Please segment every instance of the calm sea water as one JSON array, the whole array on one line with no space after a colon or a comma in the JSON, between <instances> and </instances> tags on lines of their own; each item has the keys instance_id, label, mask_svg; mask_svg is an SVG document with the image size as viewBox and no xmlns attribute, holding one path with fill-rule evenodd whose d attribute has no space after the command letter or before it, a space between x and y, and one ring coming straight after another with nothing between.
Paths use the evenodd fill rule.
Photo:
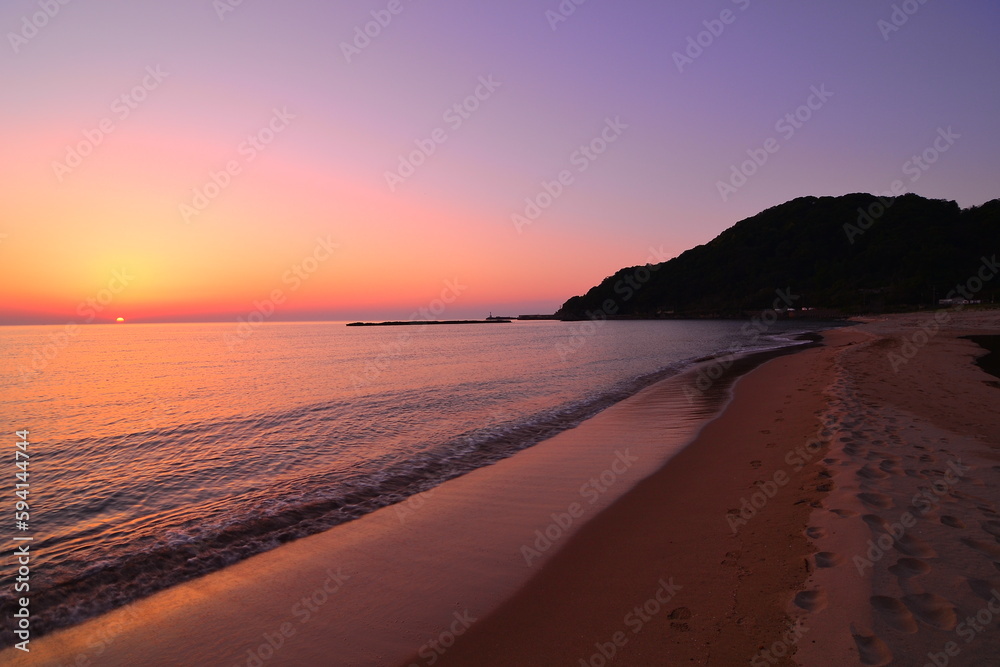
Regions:
<instances>
[{"instance_id":1,"label":"calm sea water","mask_svg":"<svg viewBox=\"0 0 1000 667\"><path fill-rule=\"evenodd\" d=\"M580 421L655 380L677 373L697 358L737 349L753 350L792 344L792 334L820 326L781 322L752 344L740 332L740 322L640 321L603 324L544 322L444 326L349 328L340 323L271 323L234 340L234 324L93 325L66 337L64 327L0 327L0 409L8 436L10 471L2 476L4 498L13 499L15 430L30 429L30 484L32 559L33 638L291 540L352 519L510 455ZM9 550L0 568L4 609L10 601L15 572ZM3 643L12 643L6 626Z\"/></svg>"}]
</instances>

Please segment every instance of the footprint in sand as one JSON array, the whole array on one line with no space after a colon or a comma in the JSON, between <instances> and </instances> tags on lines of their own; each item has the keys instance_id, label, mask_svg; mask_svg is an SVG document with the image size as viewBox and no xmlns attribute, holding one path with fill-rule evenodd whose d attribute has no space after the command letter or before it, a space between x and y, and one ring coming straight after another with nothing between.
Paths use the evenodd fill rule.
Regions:
<instances>
[{"instance_id":1,"label":"footprint in sand","mask_svg":"<svg viewBox=\"0 0 1000 667\"><path fill-rule=\"evenodd\" d=\"M825 609L828 605L828 597L825 591L821 589L799 591L794 598L794 604L800 608L810 612L817 612Z\"/></svg>"},{"instance_id":2,"label":"footprint in sand","mask_svg":"<svg viewBox=\"0 0 1000 667\"><path fill-rule=\"evenodd\" d=\"M919 538L908 534L904 534L895 541L893 546L902 553L908 556L922 558L933 558L937 556L936 551L928 544Z\"/></svg>"},{"instance_id":3,"label":"footprint in sand","mask_svg":"<svg viewBox=\"0 0 1000 667\"><path fill-rule=\"evenodd\" d=\"M680 607L671 611L668 616L671 629L679 631L689 631L690 627L686 620L692 618L692 613L690 609L686 607Z\"/></svg>"},{"instance_id":4,"label":"footprint in sand","mask_svg":"<svg viewBox=\"0 0 1000 667\"><path fill-rule=\"evenodd\" d=\"M942 524L950 527L959 529L966 528L966 524L960 519L956 517L949 515L942 515L939 520Z\"/></svg>"},{"instance_id":5,"label":"footprint in sand","mask_svg":"<svg viewBox=\"0 0 1000 667\"><path fill-rule=\"evenodd\" d=\"M852 627L852 635L857 647L861 663L865 665L879 666L888 665L892 660L892 653L886 644L876 636L872 635L864 635L853 632Z\"/></svg>"},{"instance_id":6,"label":"footprint in sand","mask_svg":"<svg viewBox=\"0 0 1000 667\"><path fill-rule=\"evenodd\" d=\"M889 532L890 528L890 523L883 518L875 514L864 514L861 518L872 530L879 529L883 530L885 532Z\"/></svg>"},{"instance_id":7,"label":"footprint in sand","mask_svg":"<svg viewBox=\"0 0 1000 667\"><path fill-rule=\"evenodd\" d=\"M968 579L967 582L973 593L978 597L986 601L991 601L994 597L994 592L997 588L997 585L989 581L980 579Z\"/></svg>"},{"instance_id":8,"label":"footprint in sand","mask_svg":"<svg viewBox=\"0 0 1000 667\"><path fill-rule=\"evenodd\" d=\"M937 629L948 631L953 630L957 624L957 617L954 606L944 598L930 593L905 595L901 600L917 619Z\"/></svg>"},{"instance_id":9,"label":"footprint in sand","mask_svg":"<svg viewBox=\"0 0 1000 667\"><path fill-rule=\"evenodd\" d=\"M829 568L834 567L843 562L843 557L836 553L827 551L814 553L814 557L815 563L817 568Z\"/></svg>"},{"instance_id":10,"label":"footprint in sand","mask_svg":"<svg viewBox=\"0 0 1000 667\"><path fill-rule=\"evenodd\" d=\"M725 554L725 559L719 562L720 564L728 567L734 567L738 566L738 560L741 555L741 551L730 551Z\"/></svg>"},{"instance_id":11,"label":"footprint in sand","mask_svg":"<svg viewBox=\"0 0 1000 667\"><path fill-rule=\"evenodd\" d=\"M751 467L755 469L759 469L762 465L762 461L760 460L754 460L750 462Z\"/></svg>"},{"instance_id":12,"label":"footprint in sand","mask_svg":"<svg viewBox=\"0 0 1000 667\"><path fill-rule=\"evenodd\" d=\"M872 607L889 627L900 632L912 634L918 631L917 624L912 614L901 601L895 598L886 596L874 596L869 599Z\"/></svg>"},{"instance_id":13,"label":"footprint in sand","mask_svg":"<svg viewBox=\"0 0 1000 667\"><path fill-rule=\"evenodd\" d=\"M851 518L855 517L859 514L853 510L841 509L831 509L830 511L838 516L842 518Z\"/></svg>"},{"instance_id":14,"label":"footprint in sand","mask_svg":"<svg viewBox=\"0 0 1000 667\"><path fill-rule=\"evenodd\" d=\"M686 607L680 607L671 611L667 617L671 620L684 620L692 618L692 613L690 609Z\"/></svg>"},{"instance_id":15,"label":"footprint in sand","mask_svg":"<svg viewBox=\"0 0 1000 667\"><path fill-rule=\"evenodd\" d=\"M884 460L878 466L880 470L888 474L900 474L897 468L899 463L898 461Z\"/></svg>"},{"instance_id":16,"label":"footprint in sand","mask_svg":"<svg viewBox=\"0 0 1000 667\"><path fill-rule=\"evenodd\" d=\"M928 574L931 570L931 566L924 561L916 558L900 557L895 565L889 567L888 571L895 576L902 579L906 579L920 576Z\"/></svg>"},{"instance_id":17,"label":"footprint in sand","mask_svg":"<svg viewBox=\"0 0 1000 667\"><path fill-rule=\"evenodd\" d=\"M1000 521L982 521L981 524L982 529L992 535L996 538L1000 539Z\"/></svg>"},{"instance_id":18,"label":"footprint in sand","mask_svg":"<svg viewBox=\"0 0 1000 667\"><path fill-rule=\"evenodd\" d=\"M1000 560L1000 545L981 540L970 538L961 538L961 542L974 549L990 557L995 561Z\"/></svg>"},{"instance_id":19,"label":"footprint in sand","mask_svg":"<svg viewBox=\"0 0 1000 667\"><path fill-rule=\"evenodd\" d=\"M866 464L856 471L856 476L869 480L879 480L887 478L889 474L879 468L873 468L868 464Z\"/></svg>"},{"instance_id":20,"label":"footprint in sand","mask_svg":"<svg viewBox=\"0 0 1000 667\"><path fill-rule=\"evenodd\" d=\"M819 539L825 537L827 533L826 529L821 527L809 527L804 531L806 536L812 539Z\"/></svg>"},{"instance_id":21,"label":"footprint in sand","mask_svg":"<svg viewBox=\"0 0 1000 667\"><path fill-rule=\"evenodd\" d=\"M888 509L894 507L894 503L891 497L884 494L873 492L867 492L863 493L860 493L856 496L861 502L870 507L877 509Z\"/></svg>"}]
</instances>

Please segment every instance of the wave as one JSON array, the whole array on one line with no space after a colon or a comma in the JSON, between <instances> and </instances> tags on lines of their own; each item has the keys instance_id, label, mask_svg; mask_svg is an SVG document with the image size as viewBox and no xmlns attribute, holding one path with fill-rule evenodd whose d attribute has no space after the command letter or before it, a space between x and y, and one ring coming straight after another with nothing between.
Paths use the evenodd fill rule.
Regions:
<instances>
[{"instance_id":1,"label":"wave","mask_svg":"<svg viewBox=\"0 0 1000 667\"><path fill-rule=\"evenodd\" d=\"M33 636L38 637L54 630L76 624L176 584L182 583L289 542L330 528L427 491L444 482L503 459L572 427L652 384L678 374L695 365L734 353L726 352L675 362L651 373L619 383L608 390L522 418L506 418L497 412L494 423L436 442L429 442L409 456L386 455L352 471L315 471L268 485L209 500L194 507L174 508L146 518L142 524L112 527L100 548L89 547L72 559L32 582ZM299 420L306 416L314 419L322 410L312 406L280 413L230 420L214 425L240 426L239 432L250 438L256 430ZM189 426L146 432L145 449L190 446L190 441L204 436L204 427ZM767 340L739 354L799 345L801 340ZM89 441L88 448L124 447L127 435ZM14 596L8 586L0 594L0 605L13 604ZM4 646L16 641L7 627L0 636ZM39 551L58 549L53 539L38 544Z\"/></svg>"}]
</instances>

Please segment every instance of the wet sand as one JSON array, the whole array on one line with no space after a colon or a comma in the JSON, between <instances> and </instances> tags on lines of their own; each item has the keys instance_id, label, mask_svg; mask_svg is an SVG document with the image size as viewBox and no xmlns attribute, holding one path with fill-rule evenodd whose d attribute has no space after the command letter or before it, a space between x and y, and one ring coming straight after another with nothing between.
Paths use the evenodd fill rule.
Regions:
<instances>
[{"instance_id":1,"label":"wet sand","mask_svg":"<svg viewBox=\"0 0 1000 667\"><path fill-rule=\"evenodd\" d=\"M1000 331L1000 312L954 313L937 329L927 324L932 314L890 317L825 334L826 347L774 360L738 381L733 402L679 455L586 526L532 581L451 649L438 664L709 665L855 665L992 664L1000 650L1000 394L994 379L972 363L986 352L960 335ZM661 583L673 584L668 597Z\"/></svg>"},{"instance_id":2,"label":"wet sand","mask_svg":"<svg viewBox=\"0 0 1000 667\"><path fill-rule=\"evenodd\" d=\"M1000 585L1000 388L972 360L986 352L959 336L1000 332L1000 312L956 315L929 335L928 314L887 318L824 334L826 345L772 359L738 380L727 408L705 426L703 420L729 395L722 380L701 393L695 373L658 383L578 426L515 456L442 485L431 493L258 556L70 629L33 641L30 657L7 649L0 662L30 665L541 665L922 664L951 650L950 664L988 664L1000 651L1000 601L991 598ZM976 632L965 619L980 614ZM687 420L664 419L687 411Z\"/></svg>"},{"instance_id":3,"label":"wet sand","mask_svg":"<svg viewBox=\"0 0 1000 667\"><path fill-rule=\"evenodd\" d=\"M745 664L761 647L780 639L791 619L784 607L805 583L810 543L803 531L812 509L810 503L819 503L829 482L821 473L825 447L816 446L827 399L823 394L838 347L865 339L851 328L829 333L828 345L771 361L737 381L734 398L722 415L707 425L692 444L584 528L525 588L442 657L442 665L601 665L612 656L614 665L708 664L726 665ZM669 595L660 582L674 585Z\"/></svg>"},{"instance_id":4,"label":"wet sand","mask_svg":"<svg viewBox=\"0 0 1000 667\"><path fill-rule=\"evenodd\" d=\"M0 654L0 663L40 665L92 664L107 665L395 665L417 652L433 657L436 645L450 644L531 578L581 526L682 449L702 425L728 401L727 379L764 359L767 355L738 360L726 375L693 394L684 392L697 382L696 371L654 384L575 427L502 461L450 481L431 491L316 535L295 541L81 624L31 641L30 656L10 649Z\"/></svg>"}]
</instances>

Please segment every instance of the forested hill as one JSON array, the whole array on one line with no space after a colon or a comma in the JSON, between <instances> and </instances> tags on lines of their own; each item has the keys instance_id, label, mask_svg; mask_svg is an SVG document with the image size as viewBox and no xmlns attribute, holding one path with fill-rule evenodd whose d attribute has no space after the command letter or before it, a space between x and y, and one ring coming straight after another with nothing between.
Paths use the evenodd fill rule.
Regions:
<instances>
[{"instance_id":1,"label":"forested hill","mask_svg":"<svg viewBox=\"0 0 1000 667\"><path fill-rule=\"evenodd\" d=\"M1000 252L1000 200L963 210L953 201L927 199L910 193L896 198L882 198L864 193L835 197L803 197L766 210L731 227L711 241L660 264L621 269L582 296L570 297L556 314L563 319L583 319L598 313L613 317L724 317L741 316L773 306L778 289L796 294L792 308L836 309L845 313L905 309L920 305L935 305L959 285L975 288L977 272ZM986 303L1000 295L1000 274L984 282L971 296Z\"/></svg>"}]
</instances>

